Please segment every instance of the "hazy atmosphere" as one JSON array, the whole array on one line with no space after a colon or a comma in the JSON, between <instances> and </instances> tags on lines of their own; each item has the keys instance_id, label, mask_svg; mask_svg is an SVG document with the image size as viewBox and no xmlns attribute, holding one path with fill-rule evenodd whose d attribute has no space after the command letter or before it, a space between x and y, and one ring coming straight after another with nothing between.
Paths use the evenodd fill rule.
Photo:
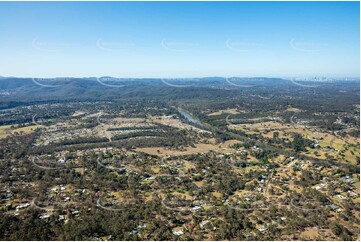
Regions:
<instances>
[{"instance_id":1,"label":"hazy atmosphere","mask_svg":"<svg viewBox=\"0 0 361 242\"><path fill-rule=\"evenodd\" d=\"M99 76L132 77L193 77L216 76L270 76L274 77L319 75L320 76L355 77L359 76L359 38L360 34L359 15L359 2L163 2L4 2L0 2L0 53L0 75L5 76L34 77L62 77L66 76L79 77Z\"/></svg>"}]
</instances>

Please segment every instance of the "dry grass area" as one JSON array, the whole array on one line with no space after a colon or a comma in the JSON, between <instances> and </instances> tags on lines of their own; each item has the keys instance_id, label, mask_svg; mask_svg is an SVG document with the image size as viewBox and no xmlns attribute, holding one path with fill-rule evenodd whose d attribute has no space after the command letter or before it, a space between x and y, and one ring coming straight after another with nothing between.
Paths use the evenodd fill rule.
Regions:
<instances>
[{"instance_id":1,"label":"dry grass area","mask_svg":"<svg viewBox=\"0 0 361 242\"><path fill-rule=\"evenodd\" d=\"M162 191L157 193L162 199L166 199L168 194L170 194L174 196L175 197L182 199L188 200L192 200L192 196L187 192L182 193L184 192L173 191L169 193L167 192Z\"/></svg>"},{"instance_id":2,"label":"dry grass area","mask_svg":"<svg viewBox=\"0 0 361 242\"><path fill-rule=\"evenodd\" d=\"M174 127L180 129L194 130L198 132L205 132L210 133L209 131L203 130L193 126L186 123L181 122L181 120L179 119L174 118L170 116L149 116L147 120L147 122L156 124L160 124L169 126Z\"/></svg>"},{"instance_id":3,"label":"dry grass area","mask_svg":"<svg viewBox=\"0 0 361 242\"><path fill-rule=\"evenodd\" d=\"M279 122L273 121L268 121L266 122L261 122L250 124L236 124L228 125L229 128L239 130L245 131L247 133L254 133L259 134L260 131L265 131L265 133L261 135L267 137L271 137L273 136L273 132L279 132L279 137L283 137L287 136L284 134L293 132L298 133L304 135L309 135L313 134L314 131L306 128L295 125L289 124L284 124ZM262 119L271 118L269 117L262 117L264 118L253 119L251 120L256 121ZM322 134L326 135L329 133L324 133Z\"/></svg>"},{"instance_id":4,"label":"dry grass area","mask_svg":"<svg viewBox=\"0 0 361 242\"><path fill-rule=\"evenodd\" d=\"M5 126L0 126L0 138L4 138L8 136L10 134L11 126L12 125L3 125Z\"/></svg>"},{"instance_id":5,"label":"dry grass area","mask_svg":"<svg viewBox=\"0 0 361 242\"><path fill-rule=\"evenodd\" d=\"M193 168L197 168L196 167L192 162L188 161L184 161L184 163L183 164L185 169L188 170Z\"/></svg>"},{"instance_id":6,"label":"dry grass area","mask_svg":"<svg viewBox=\"0 0 361 242\"><path fill-rule=\"evenodd\" d=\"M12 134L19 133L28 134L34 132L36 128L37 128L41 127L37 125L34 125L18 128L14 126L14 128L12 128L12 125L3 125L5 126L0 126L0 138L4 138Z\"/></svg>"},{"instance_id":7,"label":"dry grass area","mask_svg":"<svg viewBox=\"0 0 361 242\"><path fill-rule=\"evenodd\" d=\"M110 193L113 197L112 199L119 202L128 202L133 199L132 198L131 191L129 190L124 190L120 191L115 191Z\"/></svg>"},{"instance_id":8,"label":"dry grass area","mask_svg":"<svg viewBox=\"0 0 361 242\"><path fill-rule=\"evenodd\" d=\"M242 143L240 141L236 140L230 140L218 145L214 144L207 144L201 143L195 144L195 147L187 147L183 150L170 149L163 147L156 147L138 148L134 149L139 152L143 152L148 154L155 155L163 157L170 156L177 156L194 154L201 153L206 153L210 151L213 151L226 153L230 153L235 150L229 148L230 145L238 143Z\"/></svg>"},{"instance_id":9,"label":"dry grass area","mask_svg":"<svg viewBox=\"0 0 361 242\"><path fill-rule=\"evenodd\" d=\"M83 175L84 175L85 169L83 168L75 168L74 170L79 173Z\"/></svg>"},{"instance_id":10,"label":"dry grass area","mask_svg":"<svg viewBox=\"0 0 361 242\"><path fill-rule=\"evenodd\" d=\"M277 132L279 133L279 138L287 138L291 141L294 141L290 133L298 133L302 135L306 138L312 140L318 140L318 144L320 145L320 149L312 149L308 148L308 152L304 154L312 158L317 158L326 159L326 154L333 156L336 158L339 152L332 150L324 150L324 148L331 147L335 149L340 151L344 150L346 142L355 145L360 141L356 138L348 135L345 137L336 136L332 134L326 132L322 132L313 128L307 128L296 125L287 124L283 124L278 122L264 122L249 124L229 125L229 128L245 131L248 134L259 134L261 131L263 136L269 138L273 138L274 133ZM349 163L355 163L358 155L359 157L360 152L359 148L355 147L349 147L345 154L344 160ZM317 150L317 155L313 153Z\"/></svg>"},{"instance_id":11,"label":"dry grass area","mask_svg":"<svg viewBox=\"0 0 361 242\"><path fill-rule=\"evenodd\" d=\"M305 231L304 231L299 235L307 239L313 240L317 239L315 238L321 235L319 235L319 231L318 227L309 227L311 228L306 228Z\"/></svg>"},{"instance_id":12,"label":"dry grass area","mask_svg":"<svg viewBox=\"0 0 361 242\"><path fill-rule=\"evenodd\" d=\"M317 227L307 227L301 234L300 232L300 237L307 240L318 240L326 237L329 238L334 238L334 236L331 230L329 229L321 229Z\"/></svg>"},{"instance_id":13,"label":"dry grass area","mask_svg":"<svg viewBox=\"0 0 361 242\"><path fill-rule=\"evenodd\" d=\"M117 117L119 118L115 118L111 120L112 123L121 124L131 124L142 123L146 121L146 119L142 118L131 118Z\"/></svg>"},{"instance_id":14,"label":"dry grass area","mask_svg":"<svg viewBox=\"0 0 361 242\"><path fill-rule=\"evenodd\" d=\"M287 112L299 112L303 111L297 108L290 107L285 110Z\"/></svg>"},{"instance_id":15,"label":"dry grass area","mask_svg":"<svg viewBox=\"0 0 361 242\"><path fill-rule=\"evenodd\" d=\"M267 132L266 134L263 134L263 136L268 138L272 138L274 137L274 133L277 132L279 133L278 136L280 139L285 138L287 137L284 132L280 131L269 131L271 132Z\"/></svg>"},{"instance_id":16,"label":"dry grass area","mask_svg":"<svg viewBox=\"0 0 361 242\"><path fill-rule=\"evenodd\" d=\"M31 133L35 131L35 129L39 127L38 125L33 125L29 126L20 128L17 128L11 131L13 133L17 132L19 133L23 132L25 134Z\"/></svg>"},{"instance_id":17,"label":"dry grass area","mask_svg":"<svg viewBox=\"0 0 361 242\"><path fill-rule=\"evenodd\" d=\"M208 114L208 116L216 116L221 115L225 113L230 114L236 114L245 113L245 110L239 110L235 108L231 109L229 109L219 110L219 111Z\"/></svg>"},{"instance_id":18,"label":"dry grass area","mask_svg":"<svg viewBox=\"0 0 361 242\"><path fill-rule=\"evenodd\" d=\"M212 195L216 197L217 198L221 198L222 196L223 195L219 192L212 192Z\"/></svg>"},{"instance_id":19,"label":"dry grass area","mask_svg":"<svg viewBox=\"0 0 361 242\"><path fill-rule=\"evenodd\" d=\"M181 128L182 127L184 128L191 125L184 124L178 119L162 116L150 116L148 120L150 121L148 122L159 124L165 125L173 127Z\"/></svg>"},{"instance_id":20,"label":"dry grass area","mask_svg":"<svg viewBox=\"0 0 361 242\"><path fill-rule=\"evenodd\" d=\"M285 125L277 122L269 121L267 122L262 122L250 124L236 124L228 125L229 128L239 130L248 131L265 130L269 130L273 129L277 131L280 130L284 130L289 129L292 127L289 125ZM256 121L264 118L259 118L258 119L254 119L252 120ZM230 122L232 123L231 119Z\"/></svg>"},{"instance_id":21,"label":"dry grass area","mask_svg":"<svg viewBox=\"0 0 361 242\"><path fill-rule=\"evenodd\" d=\"M255 195L257 194L251 191L245 190L239 190L235 192L232 197L238 197L239 199L243 199L245 195Z\"/></svg>"},{"instance_id":22,"label":"dry grass area","mask_svg":"<svg viewBox=\"0 0 361 242\"><path fill-rule=\"evenodd\" d=\"M204 183L204 181L199 181L195 182L192 182L199 187L203 187Z\"/></svg>"},{"instance_id":23,"label":"dry grass area","mask_svg":"<svg viewBox=\"0 0 361 242\"><path fill-rule=\"evenodd\" d=\"M276 157L271 159L271 161L276 162L274 163L279 163L283 162L286 158L286 156L282 154L281 154Z\"/></svg>"},{"instance_id":24,"label":"dry grass area","mask_svg":"<svg viewBox=\"0 0 361 242\"><path fill-rule=\"evenodd\" d=\"M164 147L158 147L140 148L136 148L135 150L140 152L144 152L153 155L164 156L162 157L169 156L176 156L193 154L200 153L204 153L214 149L215 147L214 145L210 144L198 144L194 145L196 146L195 148L191 147L186 147L184 151L177 150L173 149L168 149Z\"/></svg>"},{"instance_id":25,"label":"dry grass area","mask_svg":"<svg viewBox=\"0 0 361 242\"><path fill-rule=\"evenodd\" d=\"M85 114L86 113L81 111L77 111L75 112L70 116L75 117Z\"/></svg>"},{"instance_id":26,"label":"dry grass area","mask_svg":"<svg viewBox=\"0 0 361 242\"><path fill-rule=\"evenodd\" d=\"M176 192L172 192L172 196L173 195L177 197L185 198L187 200L191 200L192 198L192 197L188 192L182 193L175 191Z\"/></svg>"},{"instance_id":27,"label":"dry grass area","mask_svg":"<svg viewBox=\"0 0 361 242\"><path fill-rule=\"evenodd\" d=\"M158 166L151 166L150 169L153 173L158 174L160 173L160 167Z\"/></svg>"}]
</instances>

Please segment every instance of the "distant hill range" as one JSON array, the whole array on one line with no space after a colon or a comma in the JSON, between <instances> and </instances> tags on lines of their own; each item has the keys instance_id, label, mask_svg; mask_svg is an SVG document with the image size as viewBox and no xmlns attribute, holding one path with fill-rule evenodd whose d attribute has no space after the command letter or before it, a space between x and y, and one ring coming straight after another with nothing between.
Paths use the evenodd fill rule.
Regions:
<instances>
[{"instance_id":1,"label":"distant hill range","mask_svg":"<svg viewBox=\"0 0 361 242\"><path fill-rule=\"evenodd\" d=\"M268 78L264 77L254 78L231 78L213 77L180 79L165 79L147 78L141 79L104 77L98 78L93 77L87 78L28 78L0 77L0 96L1 108L8 106L14 106L8 103L28 102L37 101L56 100L60 101L71 100L103 100L141 98L161 98L165 100L169 99L204 98L230 97L244 93L248 93L257 91L266 93L281 89L287 91L287 90L302 89L321 86L338 86L343 85L350 86L350 88L359 87L359 80L334 80L330 81L296 80L290 80L279 78Z\"/></svg>"}]
</instances>

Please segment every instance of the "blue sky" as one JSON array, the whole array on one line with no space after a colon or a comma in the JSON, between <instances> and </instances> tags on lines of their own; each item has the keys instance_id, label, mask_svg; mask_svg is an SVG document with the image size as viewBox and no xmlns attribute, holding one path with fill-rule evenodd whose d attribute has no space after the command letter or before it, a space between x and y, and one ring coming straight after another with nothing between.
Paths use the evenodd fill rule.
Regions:
<instances>
[{"instance_id":1,"label":"blue sky","mask_svg":"<svg viewBox=\"0 0 361 242\"><path fill-rule=\"evenodd\" d=\"M359 75L360 55L360 47L359 2L0 2L0 76L42 77L70 76L79 77L108 75L118 77L191 77L214 76L328 76L338 77L343 76L354 77Z\"/></svg>"}]
</instances>

